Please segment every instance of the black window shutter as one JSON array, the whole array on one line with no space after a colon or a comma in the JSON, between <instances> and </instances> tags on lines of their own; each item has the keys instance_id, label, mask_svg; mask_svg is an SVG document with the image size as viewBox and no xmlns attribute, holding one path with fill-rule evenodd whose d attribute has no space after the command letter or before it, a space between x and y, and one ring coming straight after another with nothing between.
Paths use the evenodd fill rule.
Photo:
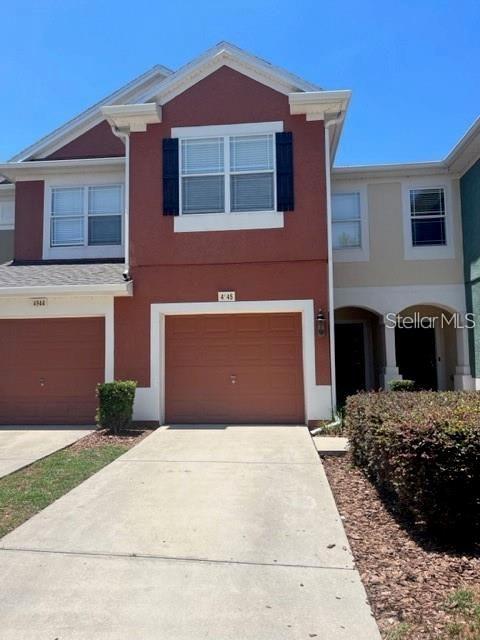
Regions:
<instances>
[{"instance_id":1,"label":"black window shutter","mask_svg":"<svg viewBox=\"0 0 480 640\"><path fill-rule=\"evenodd\" d=\"M276 161L277 195L277 211L290 211L294 209L294 189L293 166L293 153L292 132L278 132L276 135Z\"/></svg>"},{"instance_id":2,"label":"black window shutter","mask_svg":"<svg viewBox=\"0 0 480 640\"><path fill-rule=\"evenodd\" d=\"M165 138L163 141L163 215L179 215L179 167L178 138Z\"/></svg>"}]
</instances>

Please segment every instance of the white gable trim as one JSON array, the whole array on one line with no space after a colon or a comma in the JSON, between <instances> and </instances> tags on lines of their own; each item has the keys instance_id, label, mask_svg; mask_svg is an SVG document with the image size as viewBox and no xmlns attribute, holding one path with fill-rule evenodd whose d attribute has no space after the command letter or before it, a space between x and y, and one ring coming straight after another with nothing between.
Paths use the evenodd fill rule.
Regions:
<instances>
[{"instance_id":1,"label":"white gable trim","mask_svg":"<svg viewBox=\"0 0 480 640\"><path fill-rule=\"evenodd\" d=\"M133 80L105 98L38 141L20 152L11 158L9 162L20 162L34 158L39 159L45 158L100 123L105 119L101 111L101 106L108 105L139 102L139 96L146 91L147 87L153 83L157 86L167 75L173 74L171 70L161 65L156 65L150 70Z\"/></svg>"},{"instance_id":2,"label":"white gable trim","mask_svg":"<svg viewBox=\"0 0 480 640\"><path fill-rule=\"evenodd\" d=\"M141 97L139 101L145 102L155 98L161 104L168 102L223 66L227 66L277 91L286 95L294 91L319 91L319 87L300 78L240 49L227 42L222 42L184 66L160 83L158 87L151 87Z\"/></svg>"}]
</instances>

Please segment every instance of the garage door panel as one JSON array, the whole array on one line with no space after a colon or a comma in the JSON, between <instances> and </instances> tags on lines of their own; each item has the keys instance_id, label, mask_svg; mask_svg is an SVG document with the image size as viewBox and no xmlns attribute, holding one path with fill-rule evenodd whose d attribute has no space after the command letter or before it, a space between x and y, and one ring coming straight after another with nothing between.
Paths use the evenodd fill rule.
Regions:
<instances>
[{"instance_id":1,"label":"garage door panel","mask_svg":"<svg viewBox=\"0 0 480 640\"><path fill-rule=\"evenodd\" d=\"M166 358L165 367L166 419L170 422L193 422L298 423L304 420L303 370L302 363L301 320L300 314L227 314L183 317L166 317Z\"/></svg>"},{"instance_id":2,"label":"garage door panel","mask_svg":"<svg viewBox=\"0 0 480 640\"><path fill-rule=\"evenodd\" d=\"M93 423L97 403L95 391L97 382L104 381L105 331L103 318L64 318L56 319L0 320L0 360L8 373L0 378L0 423L23 424L82 424Z\"/></svg>"}]
</instances>

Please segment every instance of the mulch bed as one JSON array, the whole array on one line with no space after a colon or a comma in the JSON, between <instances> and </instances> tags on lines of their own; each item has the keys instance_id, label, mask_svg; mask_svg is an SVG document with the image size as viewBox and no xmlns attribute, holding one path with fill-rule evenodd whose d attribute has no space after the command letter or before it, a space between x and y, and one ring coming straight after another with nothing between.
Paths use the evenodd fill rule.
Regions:
<instances>
[{"instance_id":1,"label":"mulch bed","mask_svg":"<svg viewBox=\"0 0 480 640\"><path fill-rule=\"evenodd\" d=\"M127 445L130 447L136 444L153 432L154 428L148 427L136 427L125 431L120 435L114 435L109 431L105 429L99 429L80 439L69 448L79 450L93 448L105 444L116 444Z\"/></svg>"},{"instance_id":2,"label":"mulch bed","mask_svg":"<svg viewBox=\"0 0 480 640\"><path fill-rule=\"evenodd\" d=\"M446 625L451 618L451 613L445 605L448 595L458 588L479 586L480 581L480 555L461 554L436 546L420 534L408 528L407 524L394 516L390 506L380 498L375 488L360 470L352 466L349 456L341 458L324 458L323 462L360 573L383 638L405 637L409 640L444 638ZM396 636L394 631L402 623L409 623L409 634Z\"/></svg>"}]
</instances>

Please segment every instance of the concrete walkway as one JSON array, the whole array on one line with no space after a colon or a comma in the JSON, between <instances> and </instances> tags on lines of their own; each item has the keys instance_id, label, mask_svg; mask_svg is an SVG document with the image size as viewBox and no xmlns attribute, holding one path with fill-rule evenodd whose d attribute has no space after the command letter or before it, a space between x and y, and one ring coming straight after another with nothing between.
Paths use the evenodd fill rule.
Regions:
<instances>
[{"instance_id":1,"label":"concrete walkway","mask_svg":"<svg viewBox=\"0 0 480 640\"><path fill-rule=\"evenodd\" d=\"M48 455L73 443L91 432L94 428L70 427L38 427L0 426L0 478L26 466Z\"/></svg>"},{"instance_id":2,"label":"concrete walkway","mask_svg":"<svg viewBox=\"0 0 480 640\"><path fill-rule=\"evenodd\" d=\"M321 464L307 429L303 427L160 428L143 442L0 541L0 613L2 640L41 639L77 640L86 639L199 640L290 640L316 638L324 640L379 640L379 634L371 613Z\"/></svg>"}]
</instances>

